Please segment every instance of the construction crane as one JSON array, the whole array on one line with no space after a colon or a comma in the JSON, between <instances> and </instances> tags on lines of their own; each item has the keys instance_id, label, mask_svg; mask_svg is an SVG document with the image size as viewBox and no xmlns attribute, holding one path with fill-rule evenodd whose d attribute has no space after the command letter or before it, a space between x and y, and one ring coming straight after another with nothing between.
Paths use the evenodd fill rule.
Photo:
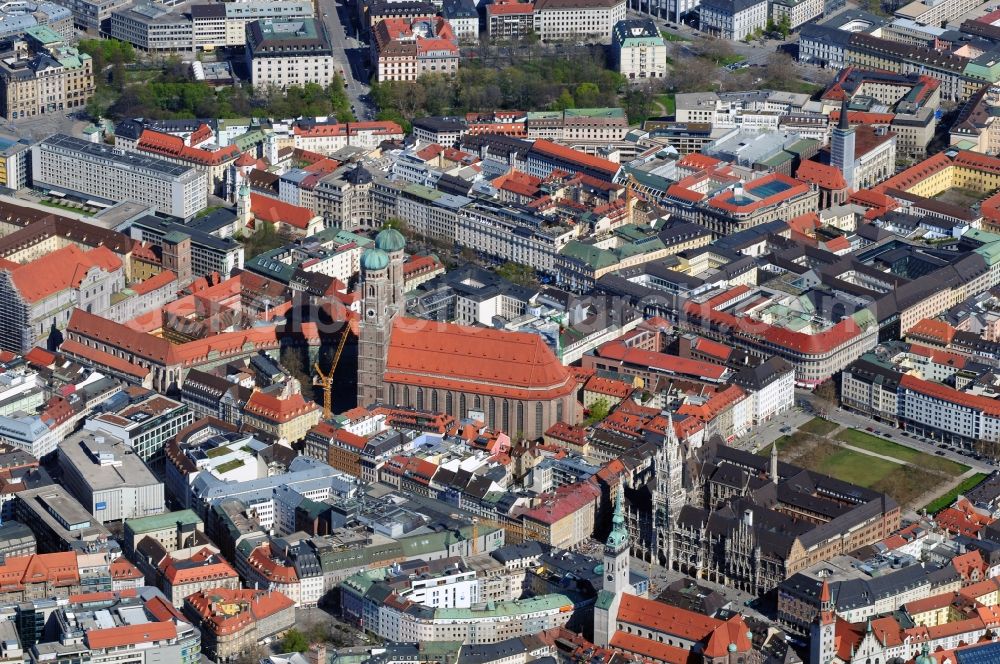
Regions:
<instances>
[{"instance_id":1,"label":"construction crane","mask_svg":"<svg viewBox=\"0 0 1000 664\"><path fill-rule=\"evenodd\" d=\"M333 377L346 344L347 339L350 334L351 329L350 325L345 323L344 329L341 335L335 354L328 372L324 374L317 361L314 365L314 370L317 375L313 380L313 384L323 388L323 419L325 420L330 418L332 414L332 395Z\"/></svg>"}]
</instances>

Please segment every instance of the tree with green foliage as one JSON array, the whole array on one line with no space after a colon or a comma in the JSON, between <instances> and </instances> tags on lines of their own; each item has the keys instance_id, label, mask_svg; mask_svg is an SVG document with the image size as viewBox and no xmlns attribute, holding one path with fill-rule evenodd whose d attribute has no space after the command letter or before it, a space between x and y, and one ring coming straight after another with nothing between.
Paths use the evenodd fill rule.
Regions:
<instances>
[{"instance_id":1,"label":"tree with green foliage","mask_svg":"<svg viewBox=\"0 0 1000 664\"><path fill-rule=\"evenodd\" d=\"M560 95L553 104L554 109L559 111L575 108L575 100L573 94L568 90L564 88L560 94Z\"/></svg>"},{"instance_id":2,"label":"tree with green foliage","mask_svg":"<svg viewBox=\"0 0 1000 664\"><path fill-rule=\"evenodd\" d=\"M265 222L258 222L253 233L247 236L237 236L236 239L242 242L244 248L245 260L248 261L263 253L279 248L287 243L287 239L276 232L272 224Z\"/></svg>"},{"instance_id":3,"label":"tree with green foliage","mask_svg":"<svg viewBox=\"0 0 1000 664\"><path fill-rule=\"evenodd\" d=\"M606 399L602 398L594 402L588 409L588 415L585 422L586 426L591 426L604 420L608 415L610 411L610 404Z\"/></svg>"},{"instance_id":4,"label":"tree with green foliage","mask_svg":"<svg viewBox=\"0 0 1000 664\"><path fill-rule=\"evenodd\" d=\"M517 285L524 286L531 286L536 284L535 271L529 266L511 262L506 262L495 270L497 274L508 281Z\"/></svg>"},{"instance_id":5,"label":"tree with green foliage","mask_svg":"<svg viewBox=\"0 0 1000 664\"><path fill-rule=\"evenodd\" d=\"M599 105L601 94L599 87L595 84L590 82L585 82L578 85L573 95L577 107L584 108L590 108Z\"/></svg>"},{"instance_id":6,"label":"tree with green foliage","mask_svg":"<svg viewBox=\"0 0 1000 664\"><path fill-rule=\"evenodd\" d=\"M384 229L394 229L405 235L408 231L408 227L405 221L398 217L389 217L383 222L382 227Z\"/></svg>"},{"instance_id":7,"label":"tree with green foliage","mask_svg":"<svg viewBox=\"0 0 1000 664\"><path fill-rule=\"evenodd\" d=\"M787 14L783 14L777 26L778 31L782 34L783 38L787 39L791 31L791 27L790 16Z\"/></svg>"},{"instance_id":8,"label":"tree with green foliage","mask_svg":"<svg viewBox=\"0 0 1000 664\"><path fill-rule=\"evenodd\" d=\"M305 635L297 629L293 628L285 633L282 642L282 651L286 653L295 652L301 653L306 651L309 647L309 643Z\"/></svg>"}]
</instances>

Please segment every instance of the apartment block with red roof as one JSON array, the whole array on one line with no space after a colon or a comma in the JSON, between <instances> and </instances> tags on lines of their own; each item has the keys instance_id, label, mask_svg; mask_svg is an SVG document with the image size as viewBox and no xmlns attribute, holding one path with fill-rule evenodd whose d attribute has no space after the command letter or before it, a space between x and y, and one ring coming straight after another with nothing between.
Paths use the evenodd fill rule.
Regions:
<instances>
[{"instance_id":1,"label":"apartment block with red roof","mask_svg":"<svg viewBox=\"0 0 1000 664\"><path fill-rule=\"evenodd\" d=\"M448 21L441 17L425 17L409 18L386 18L373 26L371 45L372 59L376 67L376 78L380 81L411 81L426 73L451 73L457 71L460 57L457 40Z\"/></svg>"},{"instance_id":2,"label":"apartment block with red roof","mask_svg":"<svg viewBox=\"0 0 1000 664\"><path fill-rule=\"evenodd\" d=\"M243 420L246 425L257 429L277 439L292 443L303 439L310 429L319 422L322 413L319 405L312 401L305 399L296 381L288 381L278 390L255 390L243 408Z\"/></svg>"},{"instance_id":3,"label":"apartment block with red roof","mask_svg":"<svg viewBox=\"0 0 1000 664\"><path fill-rule=\"evenodd\" d=\"M184 599L198 592L219 588L238 590L240 586L240 579L235 569L222 557L214 546L205 546L193 551L189 549L177 550L166 556L159 564L156 575L157 584L174 607L179 609L184 606ZM143 549L141 545L136 553L142 556Z\"/></svg>"},{"instance_id":4,"label":"apartment block with red roof","mask_svg":"<svg viewBox=\"0 0 1000 664\"><path fill-rule=\"evenodd\" d=\"M144 589L138 592L131 590L116 592L91 592L75 595L66 603L50 609L49 621L54 633L47 630L31 648L32 657L42 661L119 661L148 662L152 652L162 661L180 664L197 664L201 658L201 633L191 624L154 589Z\"/></svg>"},{"instance_id":5,"label":"apartment block with red roof","mask_svg":"<svg viewBox=\"0 0 1000 664\"><path fill-rule=\"evenodd\" d=\"M349 146L372 150L376 149L384 141L402 141L405 135L403 129L396 122L380 120L342 123L297 122L292 129L293 142L296 148L312 151L321 154L329 154Z\"/></svg>"},{"instance_id":6,"label":"apartment block with red roof","mask_svg":"<svg viewBox=\"0 0 1000 664\"><path fill-rule=\"evenodd\" d=\"M690 300L685 303L681 328L720 341L738 346L750 352L769 356L777 355L794 366L796 383L801 386L815 386L841 370L877 344L878 325L873 314L866 308L836 322L817 316L799 314L782 305L783 295L742 286L738 286L715 295Z\"/></svg>"},{"instance_id":7,"label":"apartment block with red roof","mask_svg":"<svg viewBox=\"0 0 1000 664\"><path fill-rule=\"evenodd\" d=\"M36 345L43 345L53 327L64 330L75 308L85 309L99 315L107 315L111 313L114 296L125 288L125 273L123 261L105 246L82 251L76 244L71 244L21 265L7 260L0 268L0 348L23 354Z\"/></svg>"},{"instance_id":8,"label":"apartment block with red roof","mask_svg":"<svg viewBox=\"0 0 1000 664\"><path fill-rule=\"evenodd\" d=\"M531 507L521 512L519 517L526 531L530 533L532 539L563 549L571 549L592 536L594 532L596 511L602 492L593 479L573 484L561 486L550 493L540 496Z\"/></svg>"},{"instance_id":9,"label":"apartment block with red roof","mask_svg":"<svg viewBox=\"0 0 1000 664\"><path fill-rule=\"evenodd\" d=\"M206 656L216 661L230 661L256 648L259 643L269 638L278 637L296 624L294 603L280 592L259 590L229 590L220 588L204 591L190 596L185 603L183 613L202 630L202 648Z\"/></svg>"},{"instance_id":10,"label":"apartment block with red roof","mask_svg":"<svg viewBox=\"0 0 1000 664\"><path fill-rule=\"evenodd\" d=\"M506 0L492 3L486 6L486 26L488 35L492 39L505 39L525 37L533 31L533 25L534 3Z\"/></svg>"},{"instance_id":11,"label":"apartment block with red roof","mask_svg":"<svg viewBox=\"0 0 1000 664\"><path fill-rule=\"evenodd\" d=\"M724 189L708 192L697 199L673 206L679 217L705 226L719 235L729 235L748 228L772 221L789 219L818 209L819 193L808 184L779 173L770 173L744 183L736 183Z\"/></svg>"},{"instance_id":12,"label":"apartment block with red roof","mask_svg":"<svg viewBox=\"0 0 1000 664\"><path fill-rule=\"evenodd\" d=\"M207 125L203 125L186 139L180 136L147 128L143 130L133 149L138 152L148 154L169 162L191 167L206 174L208 184L212 189L211 193L224 182L228 168L240 154L238 147L234 143L223 148L203 139L199 142L199 136L212 137L211 129Z\"/></svg>"},{"instance_id":13,"label":"apartment block with red roof","mask_svg":"<svg viewBox=\"0 0 1000 664\"><path fill-rule=\"evenodd\" d=\"M306 435L302 453L307 456L324 462L337 469L349 474L353 477L361 477L361 456L367 443L367 438L353 433L343 428L334 427L330 423L321 421L311 428Z\"/></svg>"}]
</instances>

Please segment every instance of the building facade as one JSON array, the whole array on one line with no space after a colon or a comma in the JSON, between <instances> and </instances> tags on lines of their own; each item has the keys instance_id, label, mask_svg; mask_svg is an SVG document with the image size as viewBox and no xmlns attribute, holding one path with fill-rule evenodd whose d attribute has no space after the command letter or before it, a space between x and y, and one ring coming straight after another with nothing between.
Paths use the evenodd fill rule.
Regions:
<instances>
[{"instance_id":1,"label":"building facade","mask_svg":"<svg viewBox=\"0 0 1000 664\"><path fill-rule=\"evenodd\" d=\"M312 18L298 19L269 19L252 21L246 25L246 55L253 85L263 88L274 87L281 89L294 85L301 86L307 83L316 83L326 88L338 73L335 67L331 44L324 22Z\"/></svg>"},{"instance_id":2,"label":"building facade","mask_svg":"<svg viewBox=\"0 0 1000 664\"><path fill-rule=\"evenodd\" d=\"M208 188L205 174L194 169L133 153L121 153L106 145L96 144L65 135L56 134L32 146L32 179L35 187L111 203L131 200L151 206L158 212L184 219L192 217L207 205Z\"/></svg>"}]
</instances>

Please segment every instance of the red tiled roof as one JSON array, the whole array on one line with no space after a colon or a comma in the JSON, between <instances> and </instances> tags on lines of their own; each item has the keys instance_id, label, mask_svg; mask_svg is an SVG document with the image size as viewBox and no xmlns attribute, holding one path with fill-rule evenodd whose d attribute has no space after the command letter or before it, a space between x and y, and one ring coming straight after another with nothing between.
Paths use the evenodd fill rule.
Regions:
<instances>
[{"instance_id":1,"label":"red tiled roof","mask_svg":"<svg viewBox=\"0 0 1000 664\"><path fill-rule=\"evenodd\" d=\"M484 394L507 395L517 398L547 399L572 393L576 388L576 382L539 335L410 319L399 317L393 324L385 378L386 382L431 387L446 387Z\"/></svg>"},{"instance_id":2,"label":"red tiled roof","mask_svg":"<svg viewBox=\"0 0 1000 664\"><path fill-rule=\"evenodd\" d=\"M610 642L611 648L638 655L642 658L657 662L662 662L668 664L689 664L693 659L694 655L690 650L666 644L620 630L615 632Z\"/></svg>"},{"instance_id":3,"label":"red tiled roof","mask_svg":"<svg viewBox=\"0 0 1000 664\"><path fill-rule=\"evenodd\" d=\"M939 341L944 345L950 345L957 330L946 322L935 319L922 319L915 325L906 332L907 336L913 335L933 339Z\"/></svg>"},{"instance_id":4,"label":"red tiled roof","mask_svg":"<svg viewBox=\"0 0 1000 664\"><path fill-rule=\"evenodd\" d=\"M699 169L704 170L713 169L726 164L720 160L700 153L689 153L680 159L677 163L678 167Z\"/></svg>"},{"instance_id":5,"label":"red tiled roof","mask_svg":"<svg viewBox=\"0 0 1000 664\"><path fill-rule=\"evenodd\" d=\"M276 591L250 590L232 590L220 588L211 590L200 591L186 598L186 602L201 619L201 627L210 631L217 636L231 634L249 627L255 622L289 609L294 606L294 602L284 594ZM237 609L236 613L229 613L229 607ZM225 606L227 611L220 610Z\"/></svg>"},{"instance_id":6,"label":"red tiled roof","mask_svg":"<svg viewBox=\"0 0 1000 664\"><path fill-rule=\"evenodd\" d=\"M314 402L305 400L301 393L294 393L285 398L255 390L251 395L244 408L245 412L276 422L284 423L319 409L318 405Z\"/></svg>"},{"instance_id":7,"label":"red tiled roof","mask_svg":"<svg viewBox=\"0 0 1000 664\"><path fill-rule=\"evenodd\" d=\"M67 586L76 585L80 582L77 554L73 552L63 552L59 553L37 554L27 556L18 556L7 558L0 567L0 593L21 590L29 584L46 583L57 586Z\"/></svg>"},{"instance_id":8,"label":"red tiled roof","mask_svg":"<svg viewBox=\"0 0 1000 664\"><path fill-rule=\"evenodd\" d=\"M145 643L154 643L177 638L176 625L172 622L150 622L102 629L92 629L86 633L86 639L88 646L92 649L97 650L114 648Z\"/></svg>"},{"instance_id":9,"label":"red tiled roof","mask_svg":"<svg viewBox=\"0 0 1000 664\"><path fill-rule=\"evenodd\" d=\"M69 288L77 288L93 267L107 272L111 272L121 269L122 263L118 256L106 247L101 246L83 252L76 244L71 244L11 270L11 275L15 285L23 298L30 302L36 302Z\"/></svg>"},{"instance_id":10,"label":"red tiled roof","mask_svg":"<svg viewBox=\"0 0 1000 664\"><path fill-rule=\"evenodd\" d=\"M41 367L47 367L52 365L56 360L56 355L46 350L36 346L34 347L25 354L25 359L29 364Z\"/></svg>"},{"instance_id":11,"label":"red tiled roof","mask_svg":"<svg viewBox=\"0 0 1000 664\"><path fill-rule=\"evenodd\" d=\"M741 388L735 385L729 385L722 389L713 391L709 394L709 398L700 404L686 403L678 408L677 413L683 415L689 415L706 422L713 420L717 415L728 407L741 401L747 395Z\"/></svg>"},{"instance_id":12,"label":"red tiled roof","mask_svg":"<svg viewBox=\"0 0 1000 664\"><path fill-rule=\"evenodd\" d=\"M595 375L589 379L585 385L584 390L590 392L606 395L622 399L626 398L634 389L632 385L622 381L600 377Z\"/></svg>"},{"instance_id":13,"label":"red tiled roof","mask_svg":"<svg viewBox=\"0 0 1000 664\"><path fill-rule=\"evenodd\" d=\"M563 422L555 422L543 435L581 447L586 443L587 433L585 428L577 426L573 426Z\"/></svg>"},{"instance_id":14,"label":"red tiled roof","mask_svg":"<svg viewBox=\"0 0 1000 664\"><path fill-rule=\"evenodd\" d=\"M876 193L883 193L891 189L899 189L903 191L907 191L930 176L952 165L952 161L944 152L933 155L872 188Z\"/></svg>"},{"instance_id":15,"label":"red tiled roof","mask_svg":"<svg viewBox=\"0 0 1000 664\"><path fill-rule=\"evenodd\" d=\"M512 2L513 3L493 4L487 5L486 9L488 15L501 15L524 14L533 14L534 10L534 4L530 3Z\"/></svg>"},{"instance_id":16,"label":"red tiled roof","mask_svg":"<svg viewBox=\"0 0 1000 664\"><path fill-rule=\"evenodd\" d=\"M85 345L71 339L66 339L60 346L60 352L75 357L87 359L99 365L103 365L113 370L142 379L150 373L148 369L117 356Z\"/></svg>"},{"instance_id":17,"label":"red tiled roof","mask_svg":"<svg viewBox=\"0 0 1000 664\"><path fill-rule=\"evenodd\" d=\"M725 623L720 620L654 600L642 598L625 593L621 600L618 617L619 622L649 629L653 631L674 635L693 642L705 642L713 632Z\"/></svg>"},{"instance_id":18,"label":"red tiled roof","mask_svg":"<svg viewBox=\"0 0 1000 664\"><path fill-rule=\"evenodd\" d=\"M881 113L858 111L848 111L848 123L853 126L856 125L864 125L868 126L875 125L886 125L891 123L895 119L895 114L891 113ZM841 111L837 110L830 113L830 120L831 124L838 124Z\"/></svg>"},{"instance_id":19,"label":"red tiled roof","mask_svg":"<svg viewBox=\"0 0 1000 664\"><path fill-rule=\"evenodd\" d=\"M340 447L345 447L352 448L356 450L363 450L367 443L367 439L361 436L352 433L344 429L335 427L326 422L321 421L310 429L309 433L333 441L340 443Z\"/></svg>"},{"instance_id":20,"label":"red tiled roof","mask_svg":"<svg viewBox=\"0 0 1000 664\"><path fill-rule=\"evenodd\" d=\"M994 417L1000 417L1000 400L993 399L985 396L965 393L945 385L924 380L910 374L904 374L900 380L900 386L913 392L941 400L950 403L978 410Z\"/></svg>"},{"instance_id":21,"label":"red tiled roof","mask_svg":"<svg viewBox=\"0 0 1000 664\"><path fill-rule=\"evenodd\" d=\"M297 125L293 126L293 133L298 136L307 137L336 136L351 136L367 132L383 135L403 137L404 133L402 129L397 123L390 121L369 121L365 122L339 123L335 124L318 124L307 126ZM392 19L385 19L383 23Z\"/></svg>"},{"instance_id":22,"label":"red tiled roof","mask_svg":"<svg viewBox=\"0 0 1000 664\"><path fill-rule=\"evenodd\" d=\"M148 129L144 129L136 145L137 150L206 166L217 166L236 159L240 153L236 145L227 146L214 151L188 146L181 137L155 131Z\"/></svg>"},{"instance_id":23,"label":"red tiled roof","mask_svg":"<svg viewBox=\"0 0 1000 664\"><path fill-rule=\"evenodd\" d=\"M585 481L559 487L553 493L542 495L540 504L521 513L522 519L534 521L550 526L586 507L591 504L596 504L600 497L602 491L591 481Z\"/></svg>"},{"instance_id":24,"label":"red tiled roof","mask_svg":"<svg viewBox=\"0 0 1000 664\"><path fill-rule=\"evenodd\" d=\"M302 230L308 229L310 221L317 217L310 209L254 193L250 193L251 209L255 218L273 224L284 223Z\"/></svg>"},{"instance_id":25,"label":"red tiled roof","mask_svg":"<svg viewBox=\"0 0 1000 664\"><path fill-rule=\"evenodd\" d=\"M833 166L814 161L807 160L802 162L795 174L796 179L811 183L821 188L831 190L841 190L847 188L847 183L839 169Z\"/></svg>"},{"instance_id":26,"label":"red tiled roof","mask_svg":"<svg viewBox=\"0 0 1000 664\"><path fill-rule=\"evenodd\" d=\"M730 618L721 625L714 629L705 647L704 653L707 657L718 658L728 658L729 649L731 645L735 645L736 653L749 653L753 646L749 633L748 627L742 616L738 614Z\"/></svg>"},{"instance_id":27,"label":"red tiled roof","mask_svg":"<svg viewBox=\"0 0 1000 664\"><path fill-rule=\"evenodd\" d=\"M782 182L788 186L783 190L749 202L732 202L733 195L731 191L725 191L712 198L709 203L712 206L728 212L739 212L745 214L805 193L809 191L808 185L780 173L773 173L757 179L744 185L745 194L752 194L764 185L774 182Z\"/></svg>"},{"instance_id":28,"label":"red tiled roof","mask_svg":"<svg viewBox=\"0 0 1000 664\"><path fill-rule=\"evenodd\" d=\"M728 360L734 350L731 347L719 342L703 337L698 337L695 342L695 349L699 352L716 358L722 361Z\"/></svg>"},{"instance_id":29,"label":"red tiled roof","mask_svg":"<svg viewBox=\"0 0 1000 664\"><path fill-rule=\"evenodd\" d=\"M238 574L221 556L206 547L197 552L188 559L184 560L176 560L171 557L165 558L160 567L161 574L173 587L186 584L237 578Z\"/></svg>"},{"instance_id":30,"label":"red tiled roof","mask_svg":"<svg viewBox=\"0 0 1000 664\"><path fill-rule=\"evenodd\" d=\"M916 344L911 344L909 350L910 353L926 357L935 363L940 365L949 366L959 369L964 368L967 362L966 358L957 354Z\"/></svg>"},{"instance_id":31,"label":"red tiled roof","mask_svg":"<svg viewBox=\"0 0 1000 664\"><path fill-rule=\"evenodd\" d=\"M598 355L602 358L614 360L624 363L669 373L710 378L717 380L721 379L727 370L724 366L637 348L631 348L620 342L613 341L604 344L597 349Z\"/></svg>"},{"instance_id":32,"label":"red tiled roof","mask_svg":"<svg viewBox=\"0 0 1000 664\"><path fill-rule=\"evenodd\" d=\"M538 139L532 144L532 149L546 155L564 160L582 166L603 172L609 175L615 175L620 168L618 164L544 139Z\"/></svg>"},{"instance_id":33,"label":"red tiled roof","mask_svg":"<svg viewBox=\"0 0 1000 664\"><path fill-rule=\"evenodd\" d=\"M109 570L111 576L113 580L130 579L138 579L143 577L143 575L136 566L124 558L118 558L110 565Z\"/></svg>"},{"instance_id":34,"label":"red tiled roof","mask_svg":"<svg viewBox=\"0 0 1000 664\"><path fill-rule=\"evenodd\" d=\"M138 295L144 295L166 286L176 281L176 276L171 270L163 270L157 274L143 281L129 287Z\"/></svg>"}]
</instances>

